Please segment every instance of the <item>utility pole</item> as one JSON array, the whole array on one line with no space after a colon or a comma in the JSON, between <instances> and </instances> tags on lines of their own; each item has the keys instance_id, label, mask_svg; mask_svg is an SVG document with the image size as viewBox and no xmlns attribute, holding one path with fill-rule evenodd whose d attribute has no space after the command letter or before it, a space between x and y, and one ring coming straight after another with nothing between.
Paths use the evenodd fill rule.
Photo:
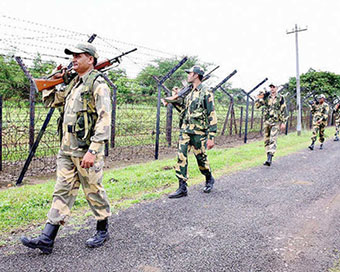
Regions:
<instances>
[{"instance_id":1,"label":"utility pole","mask_svg":"<svg viewBox=\"0 0 340 272\"><path fill-rule=\"evenodd\" d=\"M298 110L297 119L297 135L300 136L301 134L301 111L302 113L301 104L300 84L299 65L299 61L298 42L298 32L305 31L308 29L306 28L304 29L298 28L297 24L295 24L295 29L294 29L291 31L287 31L286 34L290 34L295 33L296 49L296 85L297 105L297 112Z\"/></svg>"}]
</instances>

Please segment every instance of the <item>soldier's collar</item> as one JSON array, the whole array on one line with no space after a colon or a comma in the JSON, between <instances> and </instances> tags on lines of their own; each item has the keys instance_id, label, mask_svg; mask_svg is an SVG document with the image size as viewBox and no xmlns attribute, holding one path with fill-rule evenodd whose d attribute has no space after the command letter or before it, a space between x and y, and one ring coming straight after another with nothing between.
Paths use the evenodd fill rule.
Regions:
<instances>
[{"instance_id":1,"label":"soldier's collar","mask_svg":"<svg viewBox=\"0 0 340 272\"><path fill-rule=\"evenodd\" d=\"M198 85L195 89L196 90L200 91L203 87L202 83Z\"/></svg>"},{"instance_id":2,"label":"soldier's collar","mask_svg":"<svg viewBox=\"0 0 340 272\"><path fill-rule=\"evenodd\" d=\"M87 73L80 77L78 78L82 80L82 82L86 82L86 81L90 74L93 70L93 69L87 72Z\"/></svg>"}]
</instances>

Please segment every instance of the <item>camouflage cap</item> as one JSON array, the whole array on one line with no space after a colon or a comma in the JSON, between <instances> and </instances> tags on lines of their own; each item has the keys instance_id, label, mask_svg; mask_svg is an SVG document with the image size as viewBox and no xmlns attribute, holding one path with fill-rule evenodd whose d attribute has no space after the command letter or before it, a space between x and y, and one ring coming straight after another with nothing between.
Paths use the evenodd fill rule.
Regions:
<instances>
[{"instance_id":1,"label":"camouflage cap","mask_svg":"<svg viewBox=\"0 0 340 272\"><path fill-rule=\"evenodd\" d=\"M67 48L64 50L65 54L70 55L74 54L87 53L94 57L94 58L98 59L99 56L98 55L96 49L92 44L88 43L83 43L85 44L77 44L75 47Z\"/></svg>"},{"instance_id":2,"label":"camouflage cap","mask_svg":"<svg viewBox=\"0 0 340 272\"><path fill-rule=\"evenodd\" d=\"M324 98L325 100L325 95L324 94L320 94L319 96L318 94L318 99L320 99Z\"/></svg>"},{"instance_id":3,"label":"camouflage cap","mask_svg":"<svg viewBox=\"0 0 340 272\"><path fill-rule=\"evenodd\" d=\"M195 65L196 66L191 67L193 68L187 69L184 71L188 73L192 72L196 73L196 74L204 76L202 75L204 75L204 71L202 67Z\"/></svg>"}]
</instances>

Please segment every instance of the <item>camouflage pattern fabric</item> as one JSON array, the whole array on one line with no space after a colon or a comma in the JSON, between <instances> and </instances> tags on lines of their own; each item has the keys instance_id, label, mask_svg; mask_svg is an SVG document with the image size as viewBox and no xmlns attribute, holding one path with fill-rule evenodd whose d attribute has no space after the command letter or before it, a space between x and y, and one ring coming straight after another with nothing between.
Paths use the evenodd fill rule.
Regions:
<instances>
[{"instance_id":1,"label":"camouflage pattern fabric","mask_svg":"<svg viewBox=\"0 0 340 272\"><path fill-rule=\"evenodd\" d=\"M319 125L313 125L312 135L311 139L312 141L316 141L318 135L319 135L319 139L320 143L323 143L325 139L324 137L325 129L325 125L321 124Z\"/></svg>"},{"instance_id":2,"label":"camouflage pattern fabric","mask_svg":"<svg viewBox=\"0 0 340 272\"><path fill-rule=\"evenodd\" d=\"M277 139L279 132L279 124L274 124L274 125L267 123L265 123L264 126L264 141L266 153L270 153L273 155L275 154L277 146Z\"/></svg>"},{"instance_id":3,"label":"camouflage pattern fabric","mask_svg":"<svg viewBox=\"0 0 340 272\"><path fill-rule=\"evenodd\" d=\"M186 181L188 180L187 170L188 162L188 153L192 148L198 164L200 172L204 175L206 175L211 172L206 152L207 142L207 135L201 135L189 134L181 132L179 139L178 148L177 163L175 169L177 178Z\"/></svg>"},{"instance_id":4,"label":"camouflage pattern fabric","mask_svg":"<svg viewBox=\"0 0 340 272\"><path fill-rule=\"evenodd\" d=\"M288 119L288 115L286 111L286 104L283 96L277 94L275 97L269 96L265 98L260 98L255 101L256 108L263 107L264 125L263 131L264 137L264 141L266 153L270 153L274 155L276 151L277 143L277 139L279 132L279 123L285 123Z\"/></svg>"},{"instance_id":5,"label":"camouflage pattern fabric","mask_svg":"<svg viewBox=\"0 0 340 272\"><path fill-rule=\"evenodd\" d=\"M110 216L110 206L104 189L101 184L103 171L102 172L105 141L109 139L110 134L111 114L111 105L110 90L105 82L101 77L97 77L98 72L93 70L81 77L77 76L64 90L59 91L55 89L43 91L43 101L47 107L62 107L63 116L62 125L62 138L59 152L57 158L57 181L54 192L51 210L48 214L48 221L52 224L60 224L65 221L76 198L80 184L82 185L88 202L97 220L101 220ZM80 167L80 162L89 148L97 152L95 165L89 169L84 169ZM84 145L80 138L79 133L85 135L87 130L90 135L90 141L89 145ZM93 125L90 126L90 119L92 114L96 116ZM84 99L89 102L84 103Z\"/></svg>"},{"instance_id":6,"label":"camouflage pattern fabric","mask_svg":"<svg viewBox=\"0 0 340 272\"><path fill-rule=\"evenodd\" d=\"M82 158L65 155L60 151L57 157L57 180L54 191L52 204L48 216L48 222L55 225L59 224L63 224L70 215L70 211L77 197L80 185L81 184L88 203L95 216L96 220L103 220L111 215L109 202L105 191L102 184L103 167L104 163L102 155L98 156L95 161L94 166L88 169L82 168L80 165Z\"/></svg>"},{"instance_id":7,"label":"camouflage pattern fabric","mask_svg":"<svg viewBox=\"0 0 340 272\"><path fill-rule=\"evenodd\" d=\"M81 77L77 76L64 91L50 90L43 90L43 101L47 107L63 107L63 118L62 131L63 131L61 147L60 148L63 154L82 158L89 148L103 154L104 151L105 141L109 140L111 119L111 105L110 90L102 77L97 78L93 85L93 91L91 97L91 104L95 107L94 111L98 117L95 123L95 126L91 132L90 146L79 146L79 139L76 131L79 126L79 118L84 111L84 99L88 90L87 81L92 73L99 73L94 70Z\"/></svg>"},{"instance_id":8,"label":"camouflage pattern fabric","mask_svg":"<svg viewBox=\"0 0 340 272\"><path fill-rule=\"evenodd\" d=\"M255 104L256 108L264 107L263 108L264 121L268 123L273 125L279 122L284 123L288 120L288 115L286 111L286 104L283 96L277 94L275 98L270 95L265 98L260 98L255 101Z\"/></svg>"},{"instance_id":9,"label":"camouflage pattern fabric","mask_svg":"<svg viewBox=\"0 0 340 272\"><path fill-rule=\"evenodd\" d=\"M312 115L313 117L313 128L311 140L316 142L317 136L318 134L319 136L319 140L322 144L324 141L324 134L325 128L327 125L329 108L328 104L325 102L321 104L318 104L314 103L314 104L310 106Z\"/></svg>"},{"instance_id":10,"label":"camouflage pattern fabric","mask_svg":"<svg viewBox=\"0 0 340 272\"><path fill-rule=\"evenodd\" d=\"M339 135L340 127L340 104L336 104L334 107L333 111L334 113L335 123L336 129L335 136L338 136Z\"/></svg>"},{"instance_id":11,"label":"camouflage pattern fabric","mask_svg":"<svg viewBox=\"0 0 340 272\"><path fill-rule=\"evenodd\" d=\"M193 89L185 98L179 100L174 103L175 107L180 113L180 131L187 134L204 135L208 134L208 139L212 140L215 136L217 131L217 117L214 105L214 97L212 92L208 90L201 84L197 88Z\"/></svg>"}]
</instances>

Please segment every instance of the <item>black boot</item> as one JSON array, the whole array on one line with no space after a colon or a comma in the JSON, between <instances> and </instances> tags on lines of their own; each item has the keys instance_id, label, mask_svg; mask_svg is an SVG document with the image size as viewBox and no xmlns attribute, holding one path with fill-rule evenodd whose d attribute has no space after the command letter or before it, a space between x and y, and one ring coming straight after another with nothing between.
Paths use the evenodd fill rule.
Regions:
<instances>
[{"instance_id":1,"label":"black boot","mask_svg":"<svg viewBox=\"0 0 340 272\"><path fill-rule=\"evenodd\" d=\"M337 134L334 139L334 141L339 141L339 138Z\"/></svg>"},{"instance_id":2,"label":"black boot","mask_svg":"<svg viewBox=\"0 0 340 272\"><path fill-rule=\"evenodd\" d=\"M106 218L107 219L97 221L97 223L96 232L94 236L90 238L86 241L86 246L90 247L91 248L95 248L103 245L105 241L109 239L108 224L108 219Z\"/></svg>"},{"instance_id":3,"label":"black boot","mask_svg":"<svg viewBox=\"0 0 340 272\"><path fill-rule=\"evenodd\" d=\"M168 197L171 198L179 198L187 196L187 183L185 181L181 180L179 180L179 188L174 193L169 195Z\"/></svg>"},{"instance_id":4,"label":"black boot","mask_svg":"<svg viewBox=\"0 0 340 272\"><path fill-rule=\"evenodd\" d=\"M213 186L215 181L212 175L211 174L210 172L207 176L206 174L206 183L204 189L203 187L203 192L206 193L210 193L213 188Z\"/></svg>"},{"instance_id":5,"label":"black boot","mask_svg":"<svg viewBox=\"0 0 340 272\"><path fill-rule=\"evenodd\" d=\"M308 147L310 150L314 150L314 145L315 141L312 141L311 145Z\"/></svg>"},{"instance_id":6,"label":"black boot","mask_svg":"<svg viewBox=\"0 0 340 272\"><path fill-rule=\"evenodd\" d=\"M263 165L267 166L271 166L273 154L271 153L267 153L267 159L264 163Z\"/></svg>"},{"instance_id":7,"label":"black boot","mask_svg":"<svg viewBox=\"0 0 340 272\"><path fill-rule=\"evenodd\" d=\"M320 146L320 150L324 149L323 148L323 143L321 143Z\"/></svg>"},{"instance_id":8,"label":"black boot","mask_svg":"<svg viewBox=\"0 0 340 272\"><path fill-rule=\"evenodd\" d=\"M41 235L36 238L32 239L30 239L26 237L21 237L21 240L22 244L30 248L36 249L37 248L41 250L44 254L48 254L52 253L55 238L59 229L60 225L53 225L49 223L47 223Z\"/></svg>"}]
</instances>

